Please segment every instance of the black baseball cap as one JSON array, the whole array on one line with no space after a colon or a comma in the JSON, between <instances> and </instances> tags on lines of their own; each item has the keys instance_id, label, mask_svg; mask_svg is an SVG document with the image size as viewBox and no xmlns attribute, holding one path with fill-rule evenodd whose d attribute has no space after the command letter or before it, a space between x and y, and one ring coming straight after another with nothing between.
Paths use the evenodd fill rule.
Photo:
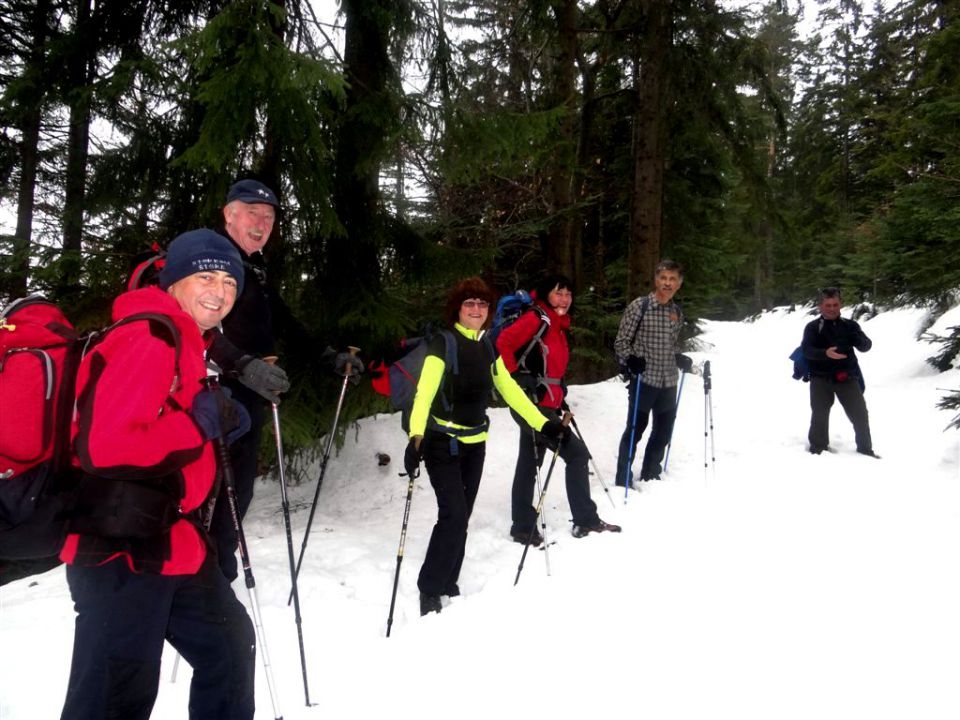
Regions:
<instances>
[{"instance_id":1,"label":"black baseball cap","mask_svg":"<svg viewBox=\"0 0 960 720\"><path fill-rule=\"evenodd\" d=\"M229 190L226 199L227 204L238 200L245 203L262 203L271 205L277 208L281 207L274 192L265 185L257 180L245 179L237 182L232 185Z\"/></svg>"}]
</instances>

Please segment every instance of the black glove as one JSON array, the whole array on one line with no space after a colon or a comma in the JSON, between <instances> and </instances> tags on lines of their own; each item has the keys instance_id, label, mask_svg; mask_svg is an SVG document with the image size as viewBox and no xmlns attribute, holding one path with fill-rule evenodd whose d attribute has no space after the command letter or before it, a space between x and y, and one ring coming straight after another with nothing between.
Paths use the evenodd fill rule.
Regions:
<instances>
[{"instance_id":1,"label":"black glove","mask_svg":"<svg viewBox=\"0 0 960 720\"><path fill-rule=\"evenodd\" d=\"M562 424L560 420L553 418L549 418L539 432L554 444L560 441L565 437L566 427Z\"/></svg>"},{"instance_id":2,"label":"black glove","mask_svg":"<svg viewBox=\"0 0 960 720\"><path fill-rule=\"evenodd\" d=\"M289 390L290 384L288 377L284 370L280 367L250 355L245 355L238 360L232 373L240 382L272 403L279 404L280 400L279 394Z\"/></svg>"},{"instance_id":3,"label":"black glove","mask_svg":"<svg viewBox=\"0 0 960 720\"><path fill-rule=\"evenodd\" d=\"M629 373L636 376L641 375L645 370L646 366L646 362L645 358L632 355L627 358L626 365Z\"/></svg>"},{"instance_id":4,"label":"black glove","mask_svg":"<svg viewBox=\"0 0 960 720\"><path fill-rule=\"evenodd\" d=\"M684 354L677 353L675 356L676 364L677 368L686 373L692 372L693 368L693 362L691 358Z\"/></svg>"},{"instance_id":5,"label":"black glove","mask_svg":"<svg viewBox=\"0 0 960 720\"><path fill-rule=\"evenodd\" d=\"M404 455L404 467L408 476L414 479L418 477L420 473L419 469L422 458L422 453L417 447L417 438L410 438L409 442Z\"/></svg>"},{"instance_id":6,"label":"black glove","mask_svg":"<svg viewBox=\"0 0 960 720\"><path fill-rule=\"evenodd\" d=\"M364 371L364 366L362 360L358 357L347 352L340 352L335 357L333 363L335 373L342 376L349 375L354 384L359 384L359 377Z\"/></svg>"},{"instance_id":7,"label":"black glove","mask_svg":"<svg viewBox=\"0 0 960 720\"><path fill-rule=\"evenodd\" d=\"M251 419L246 409L239 403L231 399L229 389L217 388L206 388L195 395L190 413L205 439L216 439L225 436L228 443L232 443L250 429Z\"/></svg>"}]
</instances>

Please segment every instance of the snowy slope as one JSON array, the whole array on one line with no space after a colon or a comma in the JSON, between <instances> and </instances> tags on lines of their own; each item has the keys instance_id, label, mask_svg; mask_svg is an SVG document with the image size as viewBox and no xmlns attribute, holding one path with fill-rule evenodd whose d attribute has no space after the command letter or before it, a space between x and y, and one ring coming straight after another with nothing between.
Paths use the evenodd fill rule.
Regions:
<instances>
[{"instance_id":1,"label":"snowy slope","mask_svg":"<svg viewBox=\"0 0 960 720\"><path fill-rule=\"evenodd\" d=\"M510 490L518 433L506 410L494 410L485 473L472 523L458 597L437 616L418 616L416 577L435 515L435 501L425 475L415 490L392 637L384 637L406 489L399 475L404 441L396 416L367 418L350 431L345 447L331 460L307 550L300 587L311 699L317 707L305 708L293 612L285 605L290 583L277 484L259 483L247 528L281 712L287 718L574 718L597 712L622 717L753 720L960 717L956 680L960 672L960 434L943 430L951 416L934 408L943 388L960 386L960 370L937 374L923 362L935 349L914 340L927 314L918 308L888 312L862 323L875 348L861 358L878 461L855 454L852 429L837 405L832 414L831 444L839 452L812 457L804 450L809 413L806 386L791 379L788 357L810 316L778 309L750 323L707 322L696 359L712 361L715 462L705 461L703 382L687 377L666 479L647 484L624 505L621 491L606 496L594 477L594 495L602 518L623 525L623 534L573 539L559 465L548 496L549 578L542 551L531 551L518 587L512 587L522 548L508 539ZM0 588L0 719L58 718L69 668L73 612L62 569ZM607 484L612 486L617 445L627 412L624 385L614 380L571 389L570 402ZM167 652L154 718L185 718L190 669L182 664L175 684L170 682L173 653ZM300 546L315 483L291 489L296 550ZM262 667L258 663L258 718L273 718ZM960 321L957 307L930 329L941 334ZM377 467L377 451L393 455L392 465ZM234 588L245 603L248 596L241 580Z\"/></svg>"}]
</instances>

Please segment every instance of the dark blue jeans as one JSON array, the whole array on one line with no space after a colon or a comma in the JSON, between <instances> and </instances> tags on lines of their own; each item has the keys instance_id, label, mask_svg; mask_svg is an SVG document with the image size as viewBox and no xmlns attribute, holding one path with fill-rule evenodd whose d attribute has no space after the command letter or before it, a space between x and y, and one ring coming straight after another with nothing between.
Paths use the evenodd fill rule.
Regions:
<instances>
[{"instance_id":1,"label":"dark blue jeans","mask_svg":"<svg viewBox=\"0 0 960 720\"><path fill-rule=\"evenodd\" d=\"M71 671L61 720L148 720L157 695L164 639L169 642L193 668L189 705L190 720L252 720L254 712L255 635L252 623L211 556L197 575L169 576L132 573L122 558L97 567L68 566L67 578L77 614Z\"/></svg>"},{"instance_id":2,"label":"dark blue jeans","mask_svg":"<svg viewBox=\"0 0 960 720\"><path fill-rule=\"evenodd\" d=\"M661 465L665 449L671 437L676 415L676 386L658 388L642 383L642 379L635 376L629 382L627 423L619 445L616 480L616 485L624 486L628 471L632 474L632 461L635 456L636 448L648 424L649 416L653 415L652 430L645 449L640 475L641 480L658 477L663 469ZM637 384L641 384L639 400L636 403ZM633 447L630 443L632 425L633 427Z\"/></svg>"}]
</instances>

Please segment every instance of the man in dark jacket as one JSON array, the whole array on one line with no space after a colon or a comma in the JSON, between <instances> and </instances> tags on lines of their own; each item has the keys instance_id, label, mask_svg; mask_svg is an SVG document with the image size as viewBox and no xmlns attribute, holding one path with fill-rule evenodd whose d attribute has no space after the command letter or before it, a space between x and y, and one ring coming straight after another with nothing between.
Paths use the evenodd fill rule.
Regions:
<instances>
[{"instance_id":1,"label":"man in dark jacket","mask_svg":"<svg viewBox=\"0 0 960 720\"><path fill-rule=\"evenodd\" d=\"M857 452L876 457L872 445L867 408L864 400L862 376L854 349L866 352L872 348L872 342L863 332L858 323L841 317L841 294L837 288L826 288L819 292L820 317L805 326L801 347L810 369L810 398L812 414L808 437L810 453L819 454L829 448L829 414L835 398L839 401L855 429Z\"/></svg>"},{"instance_id":2,"label":"man in dark jacket","mask_svg":"<svg viewBox=\"0 0 960 720\"><path fill-rule=\"evenodd\" d=\"M222 332L228 342L214 347L210 355L220 363L223 358L227 367L236 370L246 368L248 362L258 363L260 358L274 355L275 315L290 312L267 283L266 267L262 252L273 230L279 203L274 192L256 180L240 180L229 189L223 211L225 232L243 258L244 282L231 313L222 322ZM267 411L262 393L252 389L241 379L224 383L251 416L251 430L230 446L238 503L242 518L252 501L254 483L258 468L258 452ZM220 566L227 578L232 581L238 574L235 553L237 538L225 499L221 497L216 505L210 532L216 542ZM284 390L289 386L284 374L280 387ZM269 398L279 403L279 397Z\"/></svg>"}]
</instances>

